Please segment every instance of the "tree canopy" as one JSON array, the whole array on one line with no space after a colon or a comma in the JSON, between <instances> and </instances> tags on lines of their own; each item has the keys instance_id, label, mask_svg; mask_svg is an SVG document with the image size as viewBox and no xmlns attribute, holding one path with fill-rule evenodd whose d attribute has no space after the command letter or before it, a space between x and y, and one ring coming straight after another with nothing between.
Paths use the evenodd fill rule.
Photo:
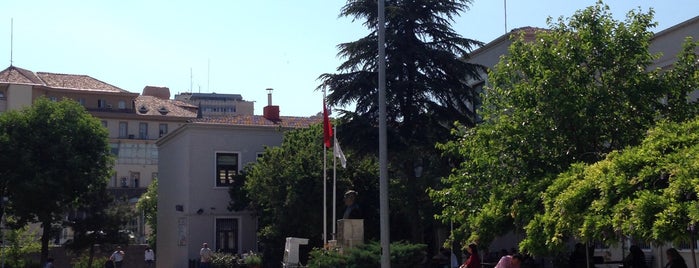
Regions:
<instances>
[{"instance_id":1,"label":"tree canopy","mask_svg":"<svg viewBox=\"0 0 699 268\"><path fill-rule=\"evenodd\" d=\"M699 223L699 203L696 196L699 191L699 116L693 120L683 123L665 122L649 131L647 137L641 144L608 154L605 160L589 165L578 163L557 177L543 194L544 211L536 215L526 228L527 236L522 245L535 252L549 252L559 250L567 238L574 238L587 242L598 241L613 244L620 240L622 236L629 236L637 240L663 243L667 241L690 241L689 228Z\"/></svg>"},{"instance_id":2,"label":"tree canopy","mask_svg":"<svg viewBox=\"0 0 699 268\"><path fill-rule=\"evenodd\" d=\"M653 12L630 11L623 22L614 20L607 6L600 2L577 13L568 19L548 20L549 30L538 31L535 40L527 41L517 34L508 52L489 73L489 84L485 89L482 114L485 122L472 129L460 127L455 131L456 139L438 146L448 155L465 159L444 181L448 187L431 191L430 196L443 207L443 211L438 218L459 223L456 234L487 245L494 237L512 230L520 232L545 208L541 193L551 186L558 174L567 170L575 163L594 163L605 158L608 153L639 144L647 130L655 124L658 118L670 118L671 105L696 107L696 103L686 104L688 88L674 85L696 85L696 74L687 76L675 74L673 84L665 83L675 71L665 73L648 68L656 56L649 53L648 48L652 36ZM676 66L685 66L687 70L696 70L697 62L681 56ZM670 102L658 101L669 96L673 97ZM681 118L690 118L697 113L688 113ZM523 244L529 250L533 250L530 244Z\"/></svg>"},{"instance_id":3,"label":"tree canopy","mask_svg":"<svg viewBox=\"0 0 699 268\"><path fill-rule=\"evenodd\" d=\"M56 102L40 97L31 106L19 111L8 111L0 115L0 162L6 165L1 178L4 192L9 201L6 212L12 215L20 227L29 222L40 222L43 229L41 240L42 244L42 261L45 261L48 254L48 243L53 234L55 224L60 226L67 212L89 202L90 193L99 192L105 188L110 175L112 161L108 144L108 133L99 120L93 117L80 105L76 101L66 100Z\"/></svg>"},{"instance_id":4,"label":"tree canopy","mask_svg":"<svg viewBox=\"0 0 699 268\"><path fill-rule=\"evenodd\" d=\"M308 238L311 246L320 248L324 246L322 242L323 224L323 137L321 125L314 125L309 128L293 130L285 133L281 145L277 147L268 147L255 164L245 167L244 183L231 189L231 209L252 209L259 218L259 227L258 236L265 258L274 263L281 262L285 238L290 236ZM376 160L361 161L351 157L351 150L344 150L348 158L347 170L337 166L337 195L340 199L337 203L338 217L341 217L344 206L341 199L344 192L350 188L359 192L358 202L364 212L366 240L378 237L378 214L376 206L377 202L369 202L367 198L378 198L377 179L374 175L377 169ZM328 151L327 156L328 169L327 196L328 235L331 235L333 221L332 217L332 151Z\"/></svg>"},{"instance_id":5,"label":"tree canopy","mask_svg":"<svg viewBox=\"0 0 699 268\"><path fill-rule=\"evenodd\" d=\"M468 52L482 43L462 37L452 29L451 24L458 13L467 10L471 1L421 1L388 0L385 4L386 87L389 164L391 224L402 228L391 228L391 237L421 243L427 240L425 236L434 234L433 206L424 190L439 183L439 177L446 175L449 168L448 159L441 158L434 146L436 142L445 142L449 137L449 128L454 121L459 121L466 125L474 125L476 120L472 104L478 103L477 93L466 81L475 77L484 69L467 61ZM338 73L321 75L321 88L329 90L328 103L334 106L354 105L354 111L342 111L339 140L360 155L378 155L378 56L377 13L376 2L371 0L349 0L339 15L361 21L371 32L359 40L338 45L339 51L338 55L346 60L337 68Z\"/></svg>"}]
</instances>

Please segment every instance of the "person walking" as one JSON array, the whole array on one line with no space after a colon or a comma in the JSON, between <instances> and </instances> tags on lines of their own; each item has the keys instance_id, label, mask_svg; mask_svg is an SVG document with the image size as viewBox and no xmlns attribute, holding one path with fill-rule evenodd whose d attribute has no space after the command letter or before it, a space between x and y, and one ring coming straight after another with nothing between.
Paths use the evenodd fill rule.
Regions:
<instances>
[{"instance_id":1,"label":"person walking","mask_svg":"<svg viewBox=\"0 0 699 268\"><path fill-rule=\"evenodd\" d=\"M207 243L203 243L202 247L200 251L200 268L211 268L210 264L213 256L213 251L209 248Z\"/></svg>"},{"instance_id":2,"label":"person walking","mask_svg":"<svg viewBox=\"0 0 699 268\"><path fill-rule=\"evenodd\" d=\"M146 263L146 267L153 267L153 262L154 264L155 258L154 251L150 248L152 247L147 246L144 253L144 259Z\"/></svg>"},{"instance_id":3,"label":"person walking","mask_svg":"<svg viewBox=\"0 0 699 268\"><path fill-rule=\"evenodd\" d=\"M117 246L115 250L110 257L110 260L113 261L114 265L115 268L122 268L123 258L124 260L125 253L121 248L120 246Z\"/></svg>"}]
</instances>

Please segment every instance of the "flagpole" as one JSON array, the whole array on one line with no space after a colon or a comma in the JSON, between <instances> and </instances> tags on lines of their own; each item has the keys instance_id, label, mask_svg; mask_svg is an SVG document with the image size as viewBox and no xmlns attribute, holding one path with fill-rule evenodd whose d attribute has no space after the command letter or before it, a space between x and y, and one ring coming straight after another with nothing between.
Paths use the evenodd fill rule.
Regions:
<instances>
[{"instance_id":1,"label":"flagpole","mask_svg":"<svg viewBox=\"0 0 699 268\"><path fill-rule=\"evenodd\" d=\"M332 239L335 240L336 238L336 220L337 222L336 213L336 159L337 143L338 142L334 142L333 147L333 183L332 190L333 188L332 197L333 203L332 220ZM336 137L337 133L336 126L334 126L333 129L333 137L334 141L336 141Z\"/></svg>"},{"instance_id":2,"label":"flagpole","mask_svg":"<svg viewBox=\"0 0 699 268\"><path fill-rule=\"evenodd\" d=\"M327 188L327 170L326 166L327 158L327 149L324 144L323 147L323 245L325 246L327 242Z\"/></svg>"},{"instance_id":3,"label":"flagpole","mask_svg":"<svg viewBox=\"0 0 699 268\"><path fill-rule=\"evenodd\" d=\"M380 213L380 237L382 253L381 258L381 268L390 268L389 214L388 189L387 149L387 124L386 120L387 116L386 107L386 63L385 40L385 0L378 0L378 27L377 31L378 39L378 100L379 116L378 120L379 128L379 163L380 169L379 173L380 195L379 201Z\"/></svg>"},{"instance_id":4,"label":"flagpole","mask_svg":"<svg viewBox=\"0 0 699 268\"><path fill-rule=\"evenodd\" d=\"M327 243L327 166L326 161L327 163L327 144L325 144L326 135L325 132L327 131L326 127L327 115L327 108L325 102L326 95L324 89L323 94L323 101L324 123L323 129L324 133L323 155L323 238L323 246L325 247Z\"/></svg>"}]
</instances>

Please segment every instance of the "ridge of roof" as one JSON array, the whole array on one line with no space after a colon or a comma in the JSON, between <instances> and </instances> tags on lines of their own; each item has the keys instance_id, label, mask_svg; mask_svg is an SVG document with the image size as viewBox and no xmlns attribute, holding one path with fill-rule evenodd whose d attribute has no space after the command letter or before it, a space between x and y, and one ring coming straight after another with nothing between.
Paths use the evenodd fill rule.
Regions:
<instances>
[{"instance_id":1,"label":"ridge of roof","mask_svg":"<svg viewBox=\"0 0 699 268\"><path fill-rule=\"evenodd\" d=\"M44 81L37 75L33 72L29 70L25 69L12 65L11 65L0 72L0 82L13 83L31 84L38 85L45 85Z\"/></svg>"},{"instance_id":2,"label":"ridge of roof","mask_svg":"<svg viewBox=\"0 0 699 268\"><path fill-rule=\"evenodd\" d=\"M216 117L212 117L194 118L189 120L190 123L199 124L212 124L219 125L242 126L282 127L297 128L304 128L314 124L322 122L323 118L319 116L304 117L294 116L280 116L279 120L270 120L261 115L232 115L234 116Z\"/></svg>"}]
</instances>

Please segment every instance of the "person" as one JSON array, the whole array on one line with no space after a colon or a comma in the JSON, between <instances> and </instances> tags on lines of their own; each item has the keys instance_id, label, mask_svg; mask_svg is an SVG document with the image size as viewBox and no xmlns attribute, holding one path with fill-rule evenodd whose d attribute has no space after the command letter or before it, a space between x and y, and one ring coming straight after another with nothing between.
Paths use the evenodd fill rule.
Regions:
<instances>
[{"instance_id":1,"label":"person","mask_svg":"<svg viewBox=\"0 0 699 268\"><path fill-rule=\"evenodd\" d=\"M460 267L461 268L480 268L481 266L481 261L480 256L478 252L477 245L474 243L470 243L466 248L467 253L468 252L469 256L466 260Z\"/></svg>"},{"instance_id":2,"label":"person","mask_svg":"<svg viewBox=\"0 0 699 268\"><path fill-rule=\"evenodd\" d=\"M582 243L576 243L574 249L569 258L569 267L576 268L594 267L593 254L594 256L593 248L587 247L587 253L586 251L586 246Z\"/></svg>"},{"instance_id":3,"label":"person","mask_svg":"<svg viewBox=\"0 0 699 268\"><path fill-rule=\"evenodd\" d=\"M501 258L498 262L495 268L519 268L524 258L522 255L518 254L515 254L511 255L506 255L502 257Z\"/></svg>"},{"instance_id":4,"label":"person","mask_svg":"<svg viewBox=\"0 0 699 268\"><path fill-rule=\"evenodd\" d=\"M207 243L203 243L202 247L200 251L200 268L211 268L210 264L213 256L213 251L209 248Z\"/></svg>"},{"instance_id":5,"label":"person","mask_svg":"<svg viewBox=\"0 0 699 268\"><path fill-rule=\"evenodd\" d=\"M154 262L155 257L154 252L151 248L152 247L147 246L145 249L144 255L144 259L146 263L146 267L152 267Z\"/></svg>"},{"instance_id":6,"label":"person","mask_svg":"<svg viewBox=\"0 0 699 268\"><path fill-rule=\"evenodd\" d=\"M666 252L668 263L663 267L666 268L686 268L688 267L683 258L675 248L670 248L666 250Z\"/></svg>"},{"instance_id":7,"label":"person","mask_svg":"<svg viewBox=\"0 0 699 268\"><path fill-rule=\"evenodd\" d=\"M361 212L357 203L356 202L356 198L358 194L357 192L353 190L348 190L344 195L344 202L346 206L346 208L343 214L343 219L362 219Z\"/></svg>"},{"instance_id":8,"label":"person","mask_svg":"<svg viewBox=\"0 0 699 268\"><path fill-rule=\"evenodd\" d=\"M117 246L115 250L110 257L110 260L114 263L114 267L117 268L121 268L125 253L121 248L120 246Z\"/></svg>"},{"instance_id":9,"label":"person","mask_svg":"<svg viewBox=\"0 0 699 268\"><path fill-rule=\"evenodd\" d=\"M625 268L648 268L645 261L645 255L641 249L636 245L632 245L629 250L630 250L628 255L623 260Z\"/></svg>"},{"instance_id":10,"label":"person","mask_svg":"<svg viewBox=\"0 0 699 268\"><path fill-rule=\"evenodd\" d=\"M44 267L45 268L54 268L54 263L53 265L54 259L51 257L50 256L47 260L47 262Z\"/></svg>"}]
</instances>

